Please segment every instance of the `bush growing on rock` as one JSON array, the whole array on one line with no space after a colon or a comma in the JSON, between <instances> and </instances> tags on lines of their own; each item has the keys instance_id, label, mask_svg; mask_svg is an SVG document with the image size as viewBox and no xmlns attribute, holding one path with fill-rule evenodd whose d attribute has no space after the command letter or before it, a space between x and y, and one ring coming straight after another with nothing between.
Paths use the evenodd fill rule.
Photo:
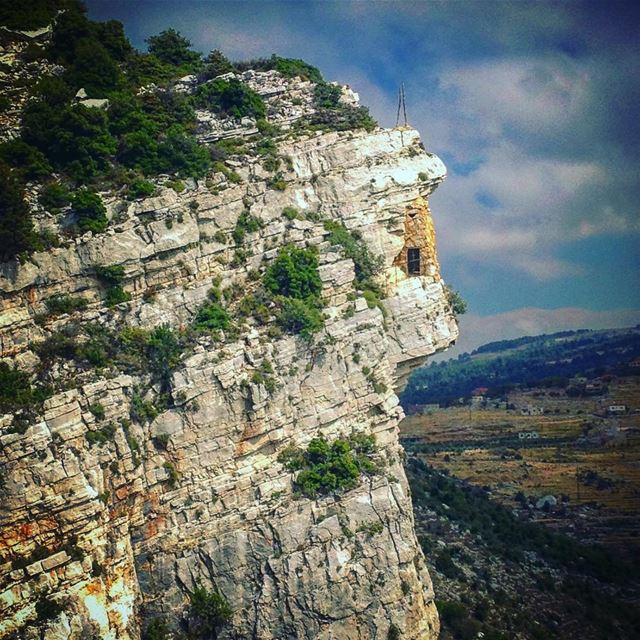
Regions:
<instances>
[{"instance_id":1,"label":"bush growing on rock","mask_svg":"<svg viewBox=\"0 0 640 640\"><path fill-rule=\"evenodd\" d=\"M164 618L154 618L147 626L145 630L142 633L142 640L167 640L171 637L170 632L170 627Z\"/></svg>"},{"instance_id":2,"label":"bush growing on rock","mask_svg":"<svg viewBox=\"0 0 640 640\"><path fill-rule=\"evenodd\" d=\"M30 252L35 248L36 238L29 209L24 199L24 187L6 164L0 161L0 260L9 260L24 252Z\"/></svg>"},{"instance_id":3,"label":"bush growing on rock","mask_svg":"<svg viewBox=\"0 0 640 640\"><path fill-rule=\"evenodd\" d=\"M198 87L194 98L196 105L239 119L246 116L257 118L263 118L266 114L266 106L261 97L247 85L234 78L229 80L219 79L214 80Z\"/></svg>"},{"instance_id":4,"label":"bush growing on rock","mask_svg":"<svg viewBox=\"0 0 640 640\"><path fill-rule=\"evenodd\" d=\"M162 62L175 66L182 67L192 67L200 62L200 54L190 49L191 43L189 40L181 36L179 32L171 28L147 39L149 53L153 55Z\"/></svg>"},{"instance_id":5,"label":"bush growing on rock","mask_svg":"<svg viewBox=\"0 0 640 640\"><path fill-rule=\"evenodd\" d=\"M108 307L112 307L122 302L130 301L131 295L123 290L122 283L124 280L124 268L120 265L105 266L101 265L94 266L96 276L107 288L106 290L105 301Z\"/></svg>"},{"instance_id":6,"label":"bush growing on rock","mask_svg":"<svg viewBox=\"0 0 640 640\"><path fill-rule=\"evenodd\" d=\"M194 329L204 331L226 330L230 328L231 324L231 319L227 311L219 303L213 302L203 304L199 310L195 318L193 325Z\"/></svg>"},{"instance_id":7,"label":"bush growing on rock","mask_svg":"<svg viewBox=\"0 0 640 640\"><path fill-rule=\"evenodd\" d=\"M382 291L375 281L376 276L380 274L383 263L383 258L372 254L358 232L348 230L343 224L333 221L325 221L324 226L325 230L329 232L328 239L332 245L341 247L344 256L353 260L356 278L355 286L366 292L370 291L378 297L382 297Z\"/></svg>"},{"instance_id":8,"label":"bush growing on rock","mask_svg":"<svg viewBox=\"0 0 640 640\"><path fill-rule=\"evenodd\" d=\"M7 362L0 362L0 414L9 413L28 406L31 402L32 398L32 392L28 374L10 366Z\"/></svg>"},{"instance_id":9,"label":"bush growing on rock","mask_svg":"<svg viewBox=\"0 0 640 640\"><path fill-rule=\"evenodd\" d=\"M128 184L126 193L127 199L136 199L151 196L155 191L155 184L141 178L135 178Z\"/></svg>"},{"instance_id":10,"label":"bush growing on rock","mask_svg":"<svg viewBox=\"0 0 640 640\"><path fill-rule=\"evenodd\" d=\"M81 104L67 106L63 108L54 107L44 102L30 102L23 112L23 126L22 135L24 140L41 151L54 168L64 170L75 180L84 182L103 173L108 169L110 158L116 150L116 141L108 130L108 122L106 113L99 109L89 108Z\"/></svg>"},{"instance_id":11,"label":"bush growing on rock","mask_svg":"<svg viewBox=\"0 0 640 640\"><path fill-rule=\"evenodd\" d=\"M75 45L72 65L66 75L66 79L72 87L84 88L89 95L97 98L104 97L107 93L116 89L123 83L122 74L116 62L102 44L95 37L87 37L78 41Z\"/></svg>"},{"instance_id":12,"label":"bush growing on rock","mask_svg":"<svg viewBox=\"0 0 640 640\"><path fill-rule=\"evenodd\" d=\"M66 295L57 295L47 300L45 303L48 313L53 316L72 313L73 311L85 309L87 305L87 300L82 297L74 297Z\"/></svg>"},{"instance_id":13,"label":"bush growing on rock","mask_svg":"<svg viewBox=\"0 0 640 640\"><path fill-rule=\"evenodd\" d=\"M77 217L77 223L79 228L83 231L91 231L95 233L99 233L105 230L108 224L108 219L106 215L106 209L100 196L94 192L87 189L81 189L74 194L71 199L72 208Z\"/></svg>"},{"instance_id":14,"label":"bush growing on rock","mask_svg":"<svg viewBox=\"0 0 640 640\"><path fill-rule=\"evenodd\" d=\"M295 490L309 498L313 498L334 492L347 490L357 486L360 476L364 473L374 473L377 468L374 458L376 451L374 436L353 435L345 439L338 438L331 445L322 437L312 439L305 451L294 448L285 449L277 458L289 471L299 472L294 483Z\"/></svg>"},{"instance_id":15,"label":"bush growing on rock","mask_svg":"<svg viewBox=\"0 0 640 640\"><path fill-rule=\"evenodd\" d=\"M242 244L247 233L254 233L261 229L263 225L259 219L245 210L239 216L235 227L232 233L232 236L236 244Z\"/></svg>"},{"instance_id":16,"label":"bush growing on rock","mask_svg":"<svg viewBox=\"0 0 640 640\"><path fill-rule=\"evenodd\" d=\"M305 340L310 340L313 334L319 331L323 325L323 321L322 314L316 306L313 300L309 301L301 300L294 298L279 297L275 299L279 305L279 309L276 315L276 320L279 326L285 331L292 333L301 335Z\"/></svg>"},{"instance_id":17,"label":"bush growing on rock","mask_svg":"<svg viewBox=\"0 0 640 640\"><path fill-rule=\"evenodd\" d=\"M204 60L205 66L199 77L200 81L205 81L230 72L234 71L234 67L225 55L218 49L212 50Z\"/></svg>"},{"instance_id":18,"label":"bush growing on rock","mask_svg":"<svg viewBox=\"0 0 640 640\"><path fill-rule=\"evenodd\" d=\"M14 2L2 3L0 6L0 23L10 29L18 29L23 30L30 29L34 29L48 25L55 15L58 7L56 0L30 0L30 2Z\"/></svg>"},{"instance_id":19,"label":"bush growing on rock","mask_svg":"<svg viewBox=\"0 0 640 640\"><path fill-rule=\"evenodd\" d=\"M317 297L320 293L322 285L318 270L318 253L310 249L303 249L290 244L281 250L276 258L266 271L263 280L266 289L277 295L304 300L310 297Z\"/></svg>"},{"instance_id":20,"label":"bush growing on rock","mask_svg":"<svg viewBox=\"0 0 640 640\"><path fill-rule=\"evenodd\" d=\"M202 587L197 587L191 595L190 624L190 628L195 633L197 638L204 640L218 637L218 633L225 624L231 619L233 612L228 603L221 594L216 591L208 591Z\"/></svg>"},{"instance_id":21,"label":"bush growing on rock","mask_svg":"<svg viewBox=\"0 0 640 640\"><path fill-rule=\"evenodd\" d=\"M26 143L20 139L15 139L0 144L0 159L18 170L21 175L26 179L30 180L44 177L50 175L52 168L43 153L33 146Z\"/></svg>"},{"instance_id":22,"label":"bush growing on rock","mask_svg":"<svg viewBox=\"0 0 640 640\"><path fill-rule=\"evenodd\" d=\"M320 70L301 59L285 58L273 54L270 58L262 58L239 62L235 64L235 68L240 71L251 69L262 71L276 70L286 77L300 77L301 79L319 83L323 82L322 76Z\"/></svg>"},{"instance_id":23,"label":"bush growing on rock","mask_svg":"<svg viewBox=\"0 0 640 640\"><path fill-rule=\"evenodd\" d=\"M62 605L53 600L47 596L41 596L35 606L35 610L37 618L40 622L44 622L55 619L61 614L64 609Z\"/></svg>"},{"instance_id":24,"label":"bush growing on rock","mask_svg":"<svg viewBox=\"0 0 640 640\"><path fill-rule=\"evenodd\" d=\"M300 248L290 244L281 250L272 264L267 268L262 281L264 288L275 296L274 300L278 306L276 317L279 326L287 332L299 334L307 340L323 326L323 319L320 311L321 303L319 296L322 285L319 274L317 253L313 250Z\"/></svg>"},{"instance_id":25,"label":"bush growing on rock","mask_svg":"<svg viewBox=\"0 0 640 640\"><path fill-rule=\"evenodd\" d=\"M456 315L461 315L467 312L467 305L465 301L459 293L449 287L445 287L445 292L452 312Z\"/></svg>"},{"instance_id":26,"label":"bush growing on rock","mask_svg":"<svg viewBox=\"0 0 640 640\"><path fill-rule=\"evenodd\" d=\"M377 125L376 121L371 117L366 107L355 107L341 102L342 89L338 86L323 82L316 84L314 92L314 104L315 112L310 119L310 124L331 130L341 131L362 128L371 132Z\"/></svg>"},{"instance_id":27,"label":"bush growing on rock","mask_svg":"<svg viewBox=\"0 0 640 640\"><path fill-rule=\"evenodd\" d=\"M71 203L71 194L65 185L55 182L43 186L38 199L40 204L48 211L53 211L66 206Z\"/></svg>"}]
</instances>

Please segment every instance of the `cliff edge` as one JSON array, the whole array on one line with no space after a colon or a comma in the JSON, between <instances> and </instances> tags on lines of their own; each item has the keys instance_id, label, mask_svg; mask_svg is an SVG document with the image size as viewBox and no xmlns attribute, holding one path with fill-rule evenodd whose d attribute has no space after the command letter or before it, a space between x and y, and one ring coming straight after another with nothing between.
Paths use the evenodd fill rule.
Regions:
<instances>
[{"instance_id":1,"label":"cliff edge","mask_svg":"<svg viewBox=\"0 0 640 640\"><path fill-rule=\"evenodd\" d=\"M439 628L430 579L414 531L412 509L398 438L398 424L403 416L396 393L411 368L457 339L457 328L440 273L427 197L446 175L442 161L424 150L417 131L402 128L347 131L309 131L276 138L277 154L282 162L276 181L255 156L240 159L200 180L186 180L180 187L160 179L154 196L128 201L113 193L101 193L110 223L106 233L86 233L23 262L4 263L0 270L0 339L3 361L34 377L44 366L55 385L22 423L9 413L0 419L0 619L0 637L42 637L69 640L78 638L137 639L150 620L163 618L176 628L189 617L190 595L199 588L222 595L230 610L229 619L218 632L220 638L303 639L437 638ZM321 285L322 328L306 338L278 327L272 301L255 301L255 293L271 264L291 245L314 253ZM344 489L310 497L296 484L299 472L285 462L282 451L306 451L311 442L375 436L375 464ZM122 356L92 359L87 348L102 335L104 351L114 347L113 335L128 349L155 327L183 334L205 308L223 309L234 327L221 321L220 330L197 333L157 377ZM269 103L269 120L285 128L304 113L309 82L250 70L241 77ZM201 142L255 134L255 121L231 122L205 111L198 112ZM371 256L380 256L376 295L361 289L357 256L339 239L346 237ZM61 336L73 341L71 358L37 347ZM83 303L48 314L58 301L83 299ZM175 90L190 91L195 81L187 77ZM52 224L48 212L41 213L42 225ZM357 100L345 89L344 100Z\"/></svg>"}]
</instances>

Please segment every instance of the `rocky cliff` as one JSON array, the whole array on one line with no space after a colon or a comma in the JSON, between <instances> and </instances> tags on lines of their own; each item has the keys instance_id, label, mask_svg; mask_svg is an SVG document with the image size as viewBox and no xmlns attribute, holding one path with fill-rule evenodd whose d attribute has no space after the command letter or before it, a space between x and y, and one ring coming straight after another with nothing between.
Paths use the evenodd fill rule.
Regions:
<instances>
[{"instance_id":1,"label":"rocky cliff","mask_svg":"<svg viewBox=\"0 0 640 640\"><path fill-rule=\"evenodd\" d=\"M446 176L442 161L425 151L415 130L404 129L299 133L278 138L276 151L283 162L277 185L257 158L247 157L201 181L187 180L183 191L160 179L155 196L130 202L113 193L102 193L111 223L105 234L86 233L23 263L5 263L0 269L0 344L4 360L33 375L45 363L55 384L44 401L18 429L11 414L0 418L0 455L0 637L137 639L148 621L162 616L174 626L187 614L190 595L198 586L222 594L233 612L219 638L436 639L439 627L429 576L416 537L397 429L403 416L396 393L411 367L455 341L457 331L437 262L434 233L426 198ZM116 332L128 327L185 329L214 289L222 291L231 315L284 245L317 248L324 306L324 328L309 340L276 331L268 309L261 323L246 314L233 333L197 336L171 369L169 401L155 402L166 391L157 381L102 362L88 368L68 359L48 359L33 345L85 324ZM313 499L293 494L295 476L278 456L291 445L303 448L320 435L329 442L353 433L376 436L377 472L361 476L355 488ZM285 128L308 109L306 83L282 79L277 72L247 72L242 79L256 88L269 105L269 120ZM382 256L381 301L365 295L355 285L354 261L330 241L327 221L337 221L359 236L372 255ZM255 133L255 121L232 122L199 112L202 141ZM118 284L131 299L107 306L104 281L96 277L96 268L121 267ZM84 305L46 316L47 301L81 297ZM57 224L51 212L38 212L41 229ZM419 264L408 265L407 251L419 248ZM242 217L258 222L235 234ZM186 78L176 90L189 91L194 79Z\"/></svg>"}]
</instances>

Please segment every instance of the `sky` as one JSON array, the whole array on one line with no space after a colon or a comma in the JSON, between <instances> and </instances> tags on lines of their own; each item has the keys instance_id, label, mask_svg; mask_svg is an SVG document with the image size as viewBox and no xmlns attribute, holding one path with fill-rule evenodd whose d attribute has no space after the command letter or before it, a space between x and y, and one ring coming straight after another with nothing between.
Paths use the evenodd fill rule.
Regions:
<instances>
[{"instance_id":1,"label":"sky","mask_svg":"<svg viewBox=\"0 0 640 640\"><path fill-rule=\"evenodd\" d=\"M92 20L121 19L134 46L145 50L145 38L173 26L205 54L216 47L233 60L278 54L303 59L319 67L325 78L350 85L383 127L395 125L398 83L405 82L409 123L420 131L425 146L444 160L449 176L431 197L443 277L468 302L468 314L462 318L463 346L471 348L489 340L566 329L632 325L640 319L640 3L606 1L382 0L129 0L86 0Z\"/></svg>"}]
</instances>

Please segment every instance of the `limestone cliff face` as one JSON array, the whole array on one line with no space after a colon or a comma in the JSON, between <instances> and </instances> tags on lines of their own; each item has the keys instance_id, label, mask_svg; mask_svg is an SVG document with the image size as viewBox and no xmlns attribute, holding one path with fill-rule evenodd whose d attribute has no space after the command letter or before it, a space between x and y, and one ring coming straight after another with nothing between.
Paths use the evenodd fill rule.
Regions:
<instances>
[{"instance_id":1,"label":"limestone cliff face","mask_svg":"<svg viewBox=\"0 0 640 640\"><path fill-rule=\"evenodd\" d=\"M128 417L141 380L109 370L72 372L74 382L45 401L44 410L24 434L8 432L12 416L0 418L0 503L0 638L16 630L25 638L41 637L34 621L39 595L48 594L65 609L47 628L46 638L139 638L142 621L160 614L179 621L196 585L219 590L234 611L220 638L385 639L394 624L405 639L437 638L438 622L430 579L415 534L397 427L403 415L395 391L410 367L454 341L458 333L439 272L426 197L446 176L441 160L423 150L416 130L379 130L315 134L279 142L279 152L288 158L283 191L272 189L256 159L235 167L243 182L233 184L217 173L209 183L189 183L182 193L164 187L158 196L130 203L105 194L112 221L106 234L82 236L64 247L34 255L30 263L1 266L0 338L3 357L30 371L38 362L29 345L72 322L91 321L111 326L182 326L191 321L215 280L249 291L255 270L261 271L284 243L318 247L326 317L325 328L310 345L295 336L268 337L269 326L245 324L238 339L220 344L203 337L172 374L174 406L152 419L116 429L108 443L90 443L85 434ZM292 496L292 475L276 459L288 444L303 446L320 434L330 440L353 431L374 435L386 461L385 470L339 496L311 500ZM354 289L354 264L329 243L320 219L337 220L360 233L372 252L384 257L384 308L372 307ZM94 275L94 265L123 265L129 301L107 310ZM87 309L38 324L33 321L47 299L59 294L83 295L89 302ZM228 237L244 209L260 220L263 228L249 234L242 260L234 260L235 249ZM252 382L252 375L266 359L272 364L275 386ZM421 274L407 275L406 247L421 248ZM316 214L304 220L288 220L281 211L288 206ZM105 410L99 421L89 408L98 402Z\"/></svg>"}]
</instances>

